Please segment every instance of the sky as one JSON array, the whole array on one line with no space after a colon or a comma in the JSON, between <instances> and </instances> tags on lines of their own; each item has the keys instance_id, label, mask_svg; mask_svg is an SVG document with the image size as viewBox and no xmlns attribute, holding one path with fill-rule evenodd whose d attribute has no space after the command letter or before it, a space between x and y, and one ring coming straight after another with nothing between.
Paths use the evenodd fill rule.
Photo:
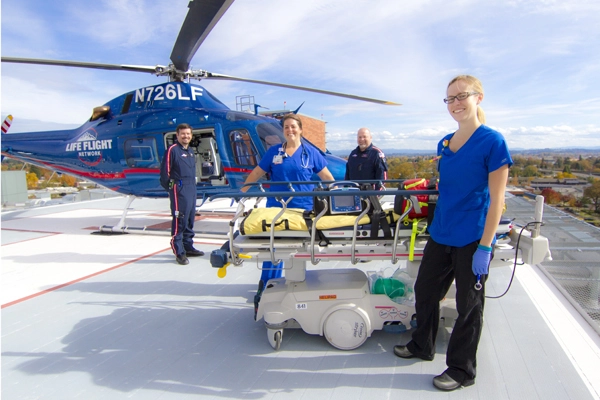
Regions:
<instances>
[{"instance_id":1,"label":"sky","mask_svg":"<svg viewBox=\"0 0 600 400\"><path fill-rule=\"evenodd\" d=\"M600 146L600 27L596 20L600 12L599 0L404 0L236 0L197 51L190 67L228 75L311 87L398 102L403 106L386 106L301 91L247 83L204 80L199 83L233 110L236 106L236 95L252 95L257 103L272 110L295 109L304 101L300 113L325 120L327 146L331 151L350 150L356 146L356 131L361 127L371 128L374 144L383 149L435 150L439 138L457 129L443 102L448 82L458 74L472 74L482 81L485 93L482 104L488 125L502 133L512 149L527 149ZM1 0L1 56L82 61L114 64L167 65L174 43L187 12L188 0L60 0ZM1 63L1 118L10 113L14 118L11 132L65 129L79 126L90 117L92 109L126 92L164 82L164 78L142 73Z\"/></svg>"}]
</instances>

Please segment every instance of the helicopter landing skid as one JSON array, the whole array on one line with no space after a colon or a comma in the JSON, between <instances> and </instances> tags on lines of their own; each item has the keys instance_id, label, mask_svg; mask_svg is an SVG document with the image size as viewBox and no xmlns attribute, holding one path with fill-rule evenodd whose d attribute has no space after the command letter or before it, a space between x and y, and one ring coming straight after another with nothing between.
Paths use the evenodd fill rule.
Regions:
<instances>
[{"instance_id":1,"label":"helicopter landing skid","mask_svg":"<svg viewBox=\"0 0 600 400\"><path fill-rule=\"evenodd\" d=\"M99 231L93 232L95 234L113 235L126 234L131 233L127 231L131 229L125 225L126 217L132 203L137 197L129 194L127 197L127 202L125 206L121 217L119 221L116 226L111 226L103 225L99 227Z\"/></svg>"}]
</instances>

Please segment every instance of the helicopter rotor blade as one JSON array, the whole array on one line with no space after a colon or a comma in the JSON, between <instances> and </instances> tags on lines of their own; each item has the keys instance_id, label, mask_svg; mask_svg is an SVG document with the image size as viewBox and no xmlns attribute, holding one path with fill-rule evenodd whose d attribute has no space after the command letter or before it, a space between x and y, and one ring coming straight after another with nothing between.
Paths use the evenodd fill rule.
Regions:
<instances>
[{"instance_id":1,"label":"helicopter rotor blade","mask_svg":"<svg viewBox=\"0 0 600 400\"><path fill-rule=\"evenodd\" d=\"M188 6L189 10L173 48L170 58L173 64L178 71L187 71L189 67L191 60L199 47L223 15L235 0L191 0Z\"/></svg>"},{"instance_id":2,"label":"helicopter rotor blade","mask_svg":"<svg viewBox=\"0 0 600 400\"><path fill-rule=\"evenodd\" d=\"M382 100L337 92L294 85L266 81L243 78L220 74L203 71L203 73L200 77L192 75L190 76L202 79L215 79L235 81L247 82L273 86L318 93L368 102L384 105L389 105L400 106L401 104L395 102Z\"/></svg>"},{"instance_id":3,"label":"helicopter rotor blade","mask_svg":"<svg viewBox=\"0 0 600 400\"><path fill-rule=\"evenodd\" d=\"M10 57L1 57L2 62L27 64L59 66L97 69L126 71L150 73L159 76L169 75L178 71L173 71L171 66L152 66L130 65L108 64L60 60L34 59ZM202 70L196 70L194 71L188 71L183 74L187 77L194 78L199 80L204 79L215 79L245 82L268 85L323 94L380 104L385 105L402 105L394 102L326 90L294 85L237 77L216 73L212 73Z\"/></svg>"},{"instance_id":4,"label":"helicopter rotor blade","mask_svg":"<svg viewBox=\"0 0 600 400\"><path fill-rule=\"evenodd\" d=\"M27 64L60 66L111 70L120 70L136 72L145 72L159 75L162 70L168 67L156 66L126 65L96 63L59 60L34 59L10 57L1 57L2 62Z\"/></svg>"}]
</instances>

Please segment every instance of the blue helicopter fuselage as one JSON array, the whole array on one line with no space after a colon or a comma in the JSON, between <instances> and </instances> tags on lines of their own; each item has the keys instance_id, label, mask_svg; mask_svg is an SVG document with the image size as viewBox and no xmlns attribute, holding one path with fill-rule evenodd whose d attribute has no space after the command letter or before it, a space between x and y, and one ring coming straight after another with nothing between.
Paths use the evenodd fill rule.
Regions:
<instances>
[{"instance_id":1,"label":"blue helicopter fuselage","mask_svg":"<svg viewBox=\"0 0 600 400\"><path fill-rule=\"evenodd\" d=\"M1 147L2 155L88 180L123 194L147 197L167 197L166 193L159 183L159 165L165 150L175 139L175 130L178 124L186 123L193 127L194 136L191 145L196 151L198 181L197 190L200 197L231 190L237 191L268 148L284 141L280 121L268 117L231 110L201 86L182 82L170 82L138 89L122 95L106 103L101 114L92 118L80 127L72 130L3 134ZM336 179L343 179L345 170L345 160L323 152L328 162L328 167Z\"/></svg>"}]
</instances>

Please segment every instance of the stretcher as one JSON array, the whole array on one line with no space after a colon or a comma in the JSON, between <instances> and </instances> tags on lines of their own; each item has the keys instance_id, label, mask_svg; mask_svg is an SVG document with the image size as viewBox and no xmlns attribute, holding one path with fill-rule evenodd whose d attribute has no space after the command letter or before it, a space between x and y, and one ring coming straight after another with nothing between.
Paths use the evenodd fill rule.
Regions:
<instances>
[{"instance_id":1,"label":"stretcher","mask_svg":"<svg viewBox=\"0 0 600 400\"><path fill-rule=\"evenodd\" d=\"M360 347L375 330L402 332L414 328L416 323L414 301L410 296L392 298L384 293L376 294L372 292L373 286L369 276L360 268L309 269L310 265L333 261L348 261L354 266L362 262L386 260L396 264L401 260L406 262L405 275L415 281L428 235L421 223L406 224L406 217L412 207L414 195L427 194L436 195L437 191L386 191L409 202L410 206L403 214L387 213L391 233L386 236L380 229L374 234L369 222L370 202L382 192L365 190L359 193L365 207L360 213L350 216L351 225L322 229L327 218L325 209L310 218L305 224L300 223L298 230L290 229L290 220L301 211L287 209L289 192L253 193L239 193L237 210L230 223L229 242L211 255L211 264L219 269L219 276L224 276L227 265L240 266L251 260L259 264L267 260L275 265L284 260L284 277L270 280L266 283L256 315L256 320L264 320L268 341L276 351L280 348L285 329L300 328L308 334L324 336L331 345L341 350L350 350ZM508 226L499 228L498 237L505 237L495 248L494 264L519 257L525 262L532 264L539 263L549 255L547 239L539 235L543 198L536 206L536 222L534 228L520 235ZM453 289L440 304L440 315L447 327L452 326L457 316ZM280 208L246 210L245 202L248 198L273 196L282 204ZM268 219L259 230L249 230L248 219L253 216L268 215ZM318 191L309 193L293 193L294 196L315 196L326 202L330 192ZM370 270L378 267L374 263L369 265ZM412 289L409 281L405 293Z\"/></svg>"}]
</instances>

